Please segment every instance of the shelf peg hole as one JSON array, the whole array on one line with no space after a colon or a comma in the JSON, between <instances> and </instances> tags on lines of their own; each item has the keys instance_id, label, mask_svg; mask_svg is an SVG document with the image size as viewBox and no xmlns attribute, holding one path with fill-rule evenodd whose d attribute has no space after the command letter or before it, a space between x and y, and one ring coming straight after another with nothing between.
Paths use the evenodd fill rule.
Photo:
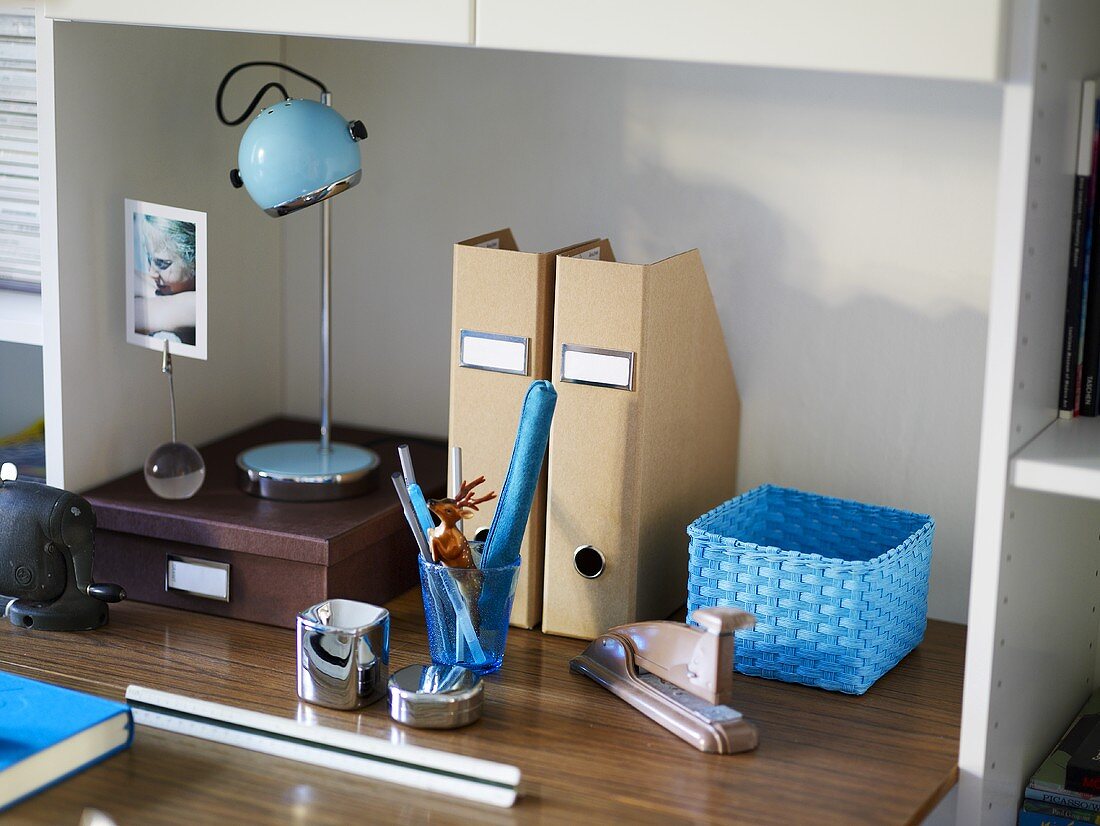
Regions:
<instances>
[{"instance_id":1,"label":"shelf peg hole","mask_svg":"<svg viewBox=\"0 0 1100 826\"><path fill-rule=\"evenodd\" d=\"M999 727L999 721L994 721L993 727L994 729L998 729Z\"/></svg>"},{"instance_id":2,"label":"shelf peg hole","mask_svg":"<svg viewBox=\"0 0 1100 826\"><path fill-rule=\"evenodd\" d=\"M1031 295L1030 291L1026 292L1025 291L1024 297L1025 301L1030 301L1031 299Z\"/></svg>"}]
</instances>

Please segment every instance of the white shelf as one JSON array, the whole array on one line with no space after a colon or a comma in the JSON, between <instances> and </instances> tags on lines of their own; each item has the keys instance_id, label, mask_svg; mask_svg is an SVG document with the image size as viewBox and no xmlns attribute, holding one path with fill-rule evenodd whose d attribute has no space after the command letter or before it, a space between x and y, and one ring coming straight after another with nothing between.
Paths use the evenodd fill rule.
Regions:
<instances>
[{"instance_id":1,"label":"white shelf","mask_svg":"<svg viewBox=\"0 0 1100 826\"><path fill-rule=\"evenodd\" d=\"M41 346L43 342L42 325L42 311L41 296L37 294L11 291L0 291L0 341L36 345Z\"/></svg>"},{"instance_id":2,"label":"white shelf","mask_svg":"<svg viewBox=\"0 0 1100 826\"><path fill-rule=\"evenodd\" d=\"M1007 9L1003 0L924 0L915 3L908 0L688 0L672 4L664 0L554 0L478 0L475 33L478 47L800 69L958 79L987 82L1002 80Z\"/></svg>"},{"instance_id":3,"label":"white shelf","mask_svg":"<svg viewBox=\"0 0 1100 826\"><path fill-rule=\"evenodd\" d=\"M267 0L191 0L183 4L152 2L145 0L46 0L45 15L55 20L189 28L260 33L470 45L473 41L473 0L315 0L311 3L272 3Z\"/></svg>"},{"instance_id":4,"label":"white shelf","mask_svg":"<svg viewBox=\"0 0 1100 826\"><path fill-rule=\"evenodd\" d=\"M316 0L312 4L272 3L262 0L191 0L185 3L159 3L146 0L45 0L45 16L58 20L197 28L279 34L471 45L490 48L923 77L995 82L1003 78L1006 0L828 0L684 0L676 4L661 0L479 0Z\"/></svg>"},{"instance_id":5,"label":"white shelf","mask_svg":"<svg viewBox=\"0 0 1100 826\"><path fill-rule=\"evenodd\" d=\"M1010 481L1017 488L1091 499L1100 499L1100 418L1078 418L1073 420L1059 419L1052 423L1031 442L1018 452L1012 462Z\"/></svg>"}]
</instances>

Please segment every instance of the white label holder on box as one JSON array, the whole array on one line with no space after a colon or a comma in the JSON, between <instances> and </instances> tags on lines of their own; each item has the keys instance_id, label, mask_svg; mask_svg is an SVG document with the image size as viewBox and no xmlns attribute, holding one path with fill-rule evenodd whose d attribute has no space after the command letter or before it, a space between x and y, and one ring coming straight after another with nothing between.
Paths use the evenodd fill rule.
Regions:
<instances>
[{"instance_id":1,"label":"white label holder on box","mask_svg":"<svg viewBox=\"0 0 1100 826\"><path fill-rule=\"evenodd\" d=\"M459 365L463 367L520 375L529 375L529 338L462 329L460 333Z\"/></svg>"},{"instance_id":2,"label":"white label holder on box","mask_svg":"<svg viewBox=\"0 0 1100 826\"><path fill-rule=\"evenodd\" d=\"M187 594L226 602L230 600L229 593L230 565L206 560L169 554L166 559L165 590L182 592Z\"/></svg>"},{"instance_id":3,"label":"white label holder on box","mask_svg":"<svg viewBox=\"0 0 1100 826\"><path fill-rule=\"evenodd\" d=\"M634 370L634 353L629 351L621 351L569 344L562 344L561 381L616 389L633 390Z\"/></svg>"}]
</instances>

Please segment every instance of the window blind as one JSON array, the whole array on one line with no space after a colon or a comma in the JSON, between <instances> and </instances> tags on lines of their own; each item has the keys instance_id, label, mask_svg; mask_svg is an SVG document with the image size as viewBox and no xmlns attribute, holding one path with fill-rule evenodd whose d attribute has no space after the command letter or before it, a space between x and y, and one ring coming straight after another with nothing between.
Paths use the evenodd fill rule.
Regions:
<instances>
[{"instance_id":1,"label":"window blind","mask_svg":"<svg viewBox=\"0 0 1100 826\"><path fill-rule=\"evenodd\" d=\"M39 233L39 199L36 86L35 17L29 14L0 14L0 287L36 291L40 290L41 268Z\"/></svg>"}]
</instances>

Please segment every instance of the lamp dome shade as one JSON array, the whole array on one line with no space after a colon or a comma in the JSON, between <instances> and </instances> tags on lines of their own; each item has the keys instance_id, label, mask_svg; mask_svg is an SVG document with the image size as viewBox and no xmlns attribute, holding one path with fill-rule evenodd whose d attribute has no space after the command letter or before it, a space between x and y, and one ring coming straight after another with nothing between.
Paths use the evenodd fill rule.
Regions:
<instances>
[{"instance_id":1,"label":"lamp dome shade","mask_svg":"<svg viewBox=\"0 0 1100 826\"><path fill-rule=\"evenodd\" d=\"M322 201L357 184L361 176L360 149L347 120L329 106L310 100L294 99L281 102L260 111L243 134L238 153L239 177L252 199L270 215L281 216Z\"/></svg>"}]
</instances>

